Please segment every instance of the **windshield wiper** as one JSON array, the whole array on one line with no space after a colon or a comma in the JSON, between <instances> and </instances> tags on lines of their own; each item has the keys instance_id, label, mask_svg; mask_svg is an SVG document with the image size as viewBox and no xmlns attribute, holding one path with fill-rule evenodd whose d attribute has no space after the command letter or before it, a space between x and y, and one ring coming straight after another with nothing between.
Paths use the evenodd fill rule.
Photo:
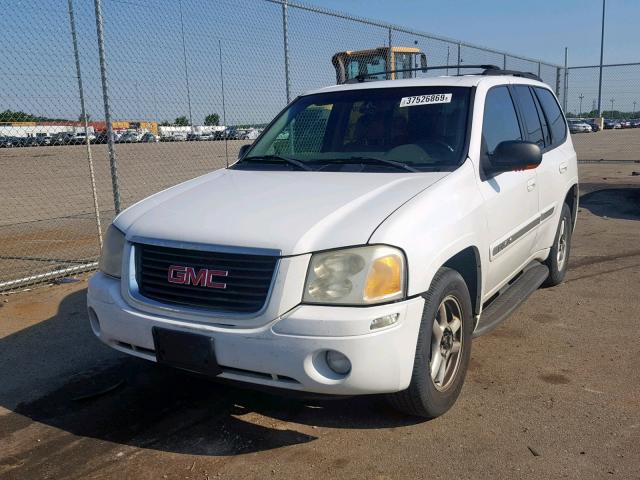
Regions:
<instances>
[{"instance_id":1,"label":"windshield wiper","mask_svg":"<svg viewBox=\"0 0 640 480\"><path fill-rule=\"evenodd\" d=\"M261 155L257 156L253 156L244 158L238 163L240 163L247 161L252 161L272 163L286 163L307 171L312 171L313 169L304 163L298 160L278 155Z\"/></svg>"},{"instance_id":2,"label":"windshield wiper","mask_svg":"<svg viewBox=\"0 0 640 480\"><path fill-rule=\"evenodd\" d=\"M335 159L328 162L328 164L351 164L355 163L368 164L379 163L412 172L419 172L419 170L404 163L392 160L374 157L356 156L351 157L342 159Z\"/></svg>"}]
</instances>

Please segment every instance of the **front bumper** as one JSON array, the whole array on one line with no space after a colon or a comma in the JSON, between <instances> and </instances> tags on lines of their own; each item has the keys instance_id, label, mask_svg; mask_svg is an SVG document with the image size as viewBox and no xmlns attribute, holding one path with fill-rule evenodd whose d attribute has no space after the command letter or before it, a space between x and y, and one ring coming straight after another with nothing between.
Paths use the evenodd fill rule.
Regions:
<instances>
[{"instance_id":1,"label":"front bumper","mask_svg":"<svg viewBox=\"0 0 640 480\"><path fill-rule=\"evenodd\" d=\"M89 280L88 303L93 331L100 340L118 350L152 361L156 361L152 332L154 326L192 332L212 337L215 345L216 358L223 371L221 378L273 387L323 394L348 395L393 392L407 388L411 379L417 339L424 303L423 297L418 297L392 304L366 307L337 307L300 305L265 325L245 329L241 328L191 322L187 319L149 313L131 306L122 297L119 281L98 272ZM327 349L335 350L347 356L353 367L345 377L332 372L326 364L324 354ZM369 328L372 320L387 315L398 313L396 324L372 332Z\"/></svg>"}]
</instances>

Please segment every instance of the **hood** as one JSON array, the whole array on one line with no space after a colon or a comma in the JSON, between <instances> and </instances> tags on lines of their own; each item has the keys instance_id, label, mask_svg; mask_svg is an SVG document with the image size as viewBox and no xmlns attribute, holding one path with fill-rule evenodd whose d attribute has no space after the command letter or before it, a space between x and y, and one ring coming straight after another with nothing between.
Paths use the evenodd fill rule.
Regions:
<instances>
[{"instance_id":1,"label":"hood","mask_svg":"<svg viewBox=\"0 0 640 480\"><path fill-rule=\"evenodd\" d=\"M368 173L269 171L246 171L223 169L170 188L137 203L120 214L114 222L130 239L135 237L238 247L274 249L280 251L282 255L292 255L339 247L365 244L379 224L406 201L448 174L447 172L411 173Z\"/></svg>"}]
</instances>

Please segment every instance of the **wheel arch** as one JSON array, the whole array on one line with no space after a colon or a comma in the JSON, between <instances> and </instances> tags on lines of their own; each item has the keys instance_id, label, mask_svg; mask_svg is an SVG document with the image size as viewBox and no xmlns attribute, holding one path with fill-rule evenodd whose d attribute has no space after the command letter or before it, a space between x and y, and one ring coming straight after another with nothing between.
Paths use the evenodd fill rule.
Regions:
<instances>
[{"instance_id":1,"label":"wheel arch","mask_svg":"<svg viewBox=\"0 0 640 480\"><path fill-rule=\"evenodd\" d=\"M571 212L572 220L572 227L575 228L577 217L579 198L579 189L578 184L573 184L569 189L565 196L564 201L569 207Z\"/></svg>"},{"instance_id":2,"label":"wheel arch","mask_svg":"<svg viewBox=\"0 0 640 480\"><path fill-rule=\"evenodd\" d=\"M443 263L442 267L448 267L458 272L463 278L469 291L474 314L477 315L480 313L481 301L481 295L482 291L481 284L482 275L480 254L478 248L474 246L469 246L460 251L452 256Z\"/></svg>"}]
</instances>

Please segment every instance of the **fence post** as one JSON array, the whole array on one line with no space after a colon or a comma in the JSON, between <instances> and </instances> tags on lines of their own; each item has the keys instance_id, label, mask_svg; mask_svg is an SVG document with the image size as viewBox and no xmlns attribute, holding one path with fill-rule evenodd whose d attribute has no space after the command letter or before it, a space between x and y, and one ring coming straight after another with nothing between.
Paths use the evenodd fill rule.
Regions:
<instances>
[{"instance_id":1,"label":"fence post","mask_svg":"<svg viewBox=\"0 0 640 480\"><path fill-rule=\"evenodd\" d=\"M103 97L105 118L105 122L107 130L107 141L110 164L114 207L116 216L120 212L121 208L116 155L114 143L113 128L111 119L106 66L104 44L104 40L103 21L101 7L101 0L94 0L99 57L101 81Z\"/></svg>"},{"instance_id":2,"label":"fence post","mask_svg":"<svg viewBox=\"0 0 640 480\"><path fill-rule=\"evenodd\" d=\"M462 60L461 57L461 45L459 42L457 45L457 66L458 64L457 71L457 75L460 75L460 70L459 65L460 65Z\"/></svg>"},{"instance_id":3,"label":"fence post","mask_svg":"<svg viewBox=\"0 0 640 480\"><path fill-rule=\"evenodd\" d=\"M193 127L193 122L191 101L190 90L189 73L186 52L186 46L184 30L184 22L182 8L182 0L179 0L180 25L181 27L181 35L183 54L183 58L185 75L185 79L187 98L189 118L189 123L190 127ZM191 132L193 132L193 128L191 128Z\"/></svg>"},{"instance_id":4,"label":"fence post","mask_svg":"<svg viewBox=\"0 0 640 480\"><path fill-rule=\"evenodd\" d=\"M289 65L289 58L288 35L288 7L287 0L284 0L282 4L282 12L283 34L284 59L285 79L286 97L287 105L290 101L290 88Z\"/></svg>"},{"instance_id":5,"label":"fence post","mask_svg":"<svg viewBox=\"0 0 640 480\"><path fill-rule=\"evenodd\" d=\"M541 62L538 62L538 66L537 73L538 77L541 78Z\"/></svg>"},{"instance_id":6,"label":"fence post","mask_svg":"<svg viewBox=\"0 0 640 480\"><path fill-rule=\"evenodd\" d=\"M88 163L95 218L100 249L103 246L102 233L99 208L96 187L95 176L90 142L88 128L88 120L86 112L85 102L80 63L73 5L73 0L68 0L68 7L73 46L79 93L81 112L81 118L83 119Z\"/></svg>"},{"instance_id":7,"label":"fence post","mask_svg":"<svg viewBox=\"0 0 640 480\"><path fill-rule=\"evenodd\" d=\"M226 116L225 93L224 84L223 63L222 52L221 41L219 38L218 42L219 50L220 74L222 102L223 123L226 129ZM225 151L225 155L226 167L230 166L229 165L228 148L228 137L226 134L224 139Z\"/></svg>"},{"instance_id":8,"label":"fence post","mask_svg":"<svg viewBox=\"0 0 640 480\"><path fill-rule=\"evenodd\" d=\"M390 28L388 28L388 46L390 50L392 47L392 29ZM387 66L387 69L390 69L394 67L389 68L391 67Z\"/></svg>"},{"instance_id":9,"label":"fence post","mask_svg":"<svg viewBox=\"0 0 640 480\"><path fill-rule=\"evenodd\" d=\"M565 112L567 111L568 99L567 100L568 88L568 49L569 48L565 47L564 68L564 84L563 91L563 108Z\"/></svg>"},{"instance_id":10,"label":"fence post","mask_svg":"<svg viewBox=\"0 0 640 480\"><path fill-rule=\"evenodd\" d=\"M507 68L507 57L506 53L504 54L503 55L503 70L506 70Z\"/></svg>"}]
</instances>

